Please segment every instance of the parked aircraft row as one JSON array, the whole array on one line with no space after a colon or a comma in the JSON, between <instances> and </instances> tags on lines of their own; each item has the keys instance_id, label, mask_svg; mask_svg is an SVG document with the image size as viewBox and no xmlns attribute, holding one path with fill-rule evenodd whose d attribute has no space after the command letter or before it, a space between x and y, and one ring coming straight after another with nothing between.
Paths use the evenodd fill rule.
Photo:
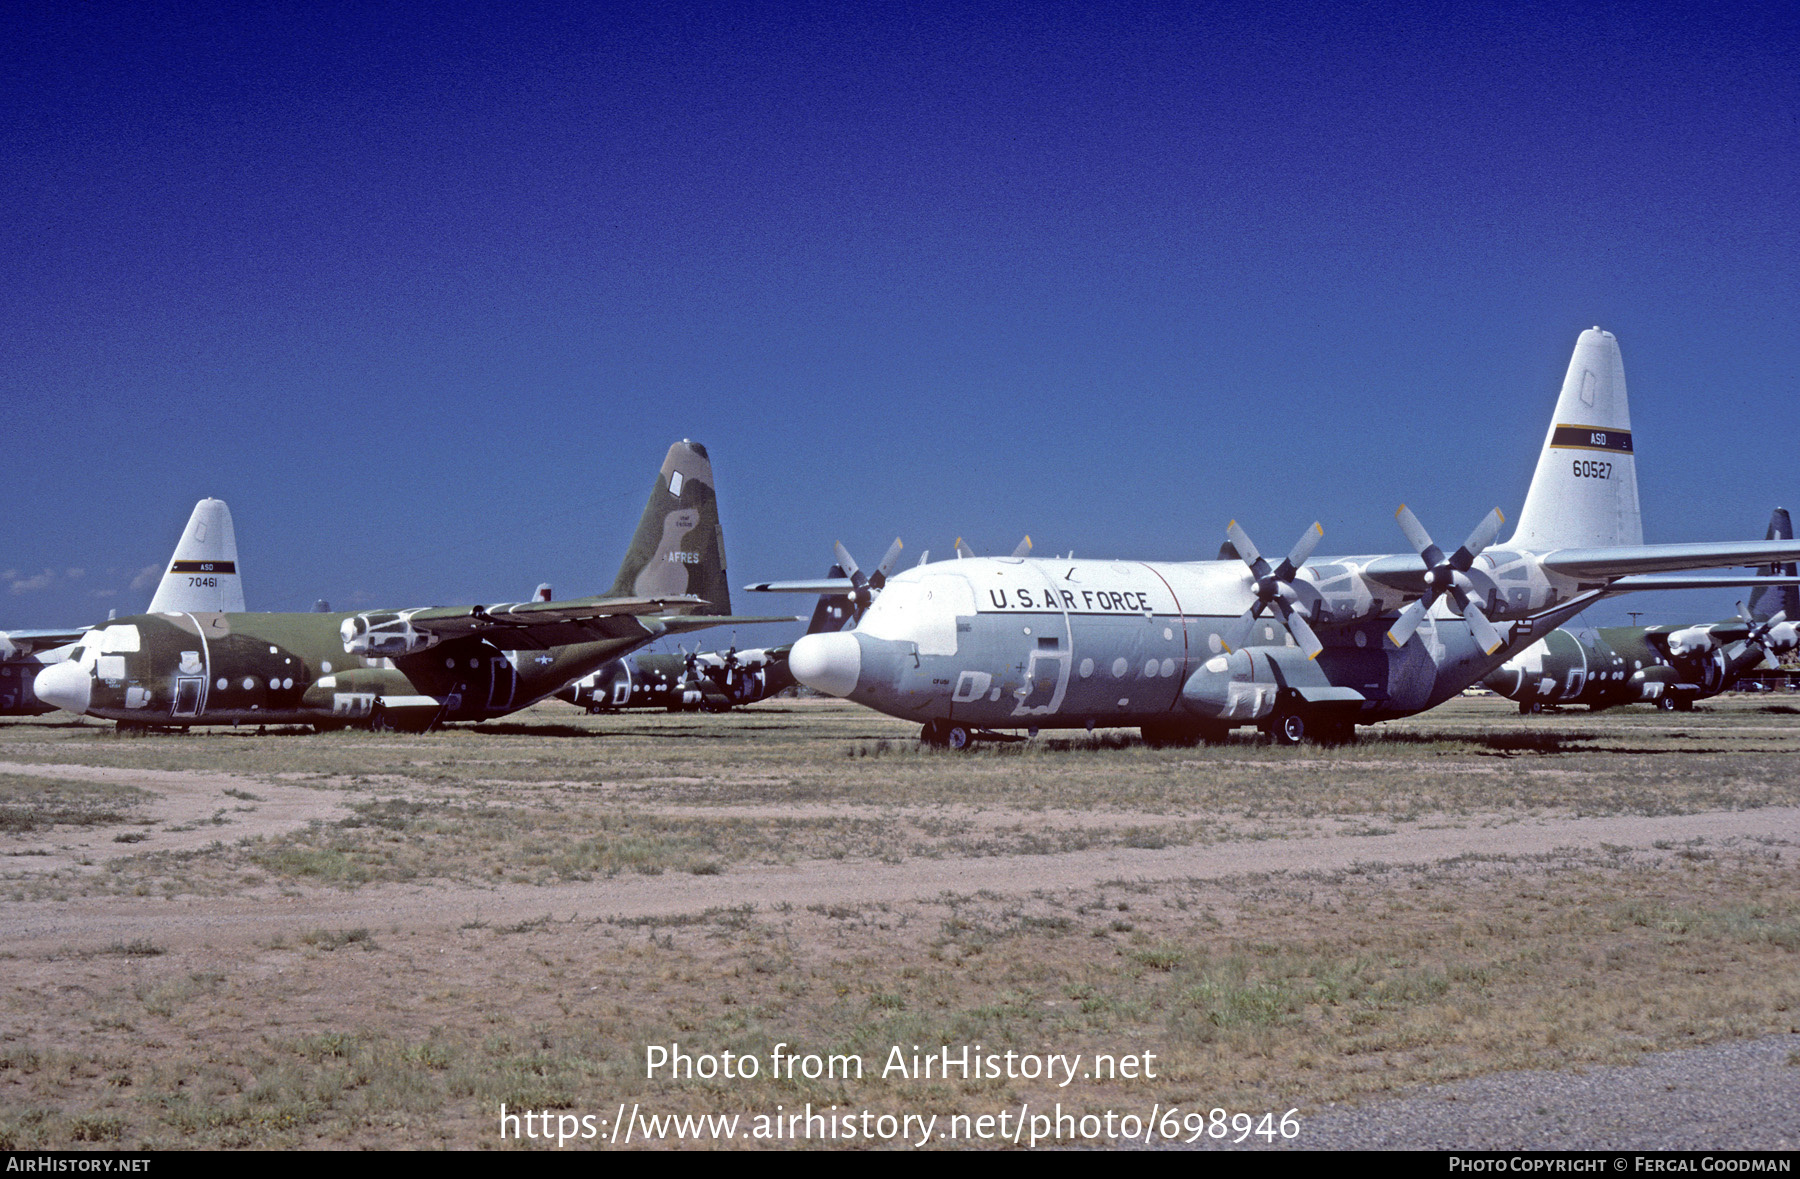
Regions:
<instances>
[{"instance_id":1,"label":"parked aircraft row","mask_svg":"<svg viewBox=\"0 0 1800 1179\"><path fill-rule=\"evenodd\" d=\"M85 631L64 660L43 667L32 680L36 695L46 704L115 721L124 727L291 723L421 729L446 721L491 719L525 707L602 665L662 637L720 625L782 621L785 617L732 617L712 469L703 446L685 440L670 447L630 546L609 593L574 600L340 613L262 614L241 612L242 601L163 610L110 621Z\"/></svg>"},{"instance_id":2,"label":"parked aircraft row","mask_svg":"<svg viewBox=\"0 0 1800 1179\"><path fill-rule=\"evenodd\" d=\"M1137 726L1152 743L1220 740L1231 727L1252 723L1282 742L1344 739L1359 725L1417 713L1477 682L1564 646L1558 626L1601 598L1634 590L1779 583L1781 576L1697 575L1688 571L1799 560L1791 532L1762 541L1644 546L1623 370L1614 336L1597 328L1581 334L1517 525L1506 543L1495 543L1505 521L1498 508L1448 555L1404 505L1395 516L1414 553L1312 559L1323 530L1315 523L1284 558L1273 564L1234 521L1217 561L1161 562L1032 557L1029 537L1009 557L979 558L958 541L955 558L895 572L900 542L866 575L842 545L825 579L751 585L752 590L822 594L809 631L789 649L628 656L657 639L718 625L780 620L731 616L713 474L704 448L685 440L670 448L613 588L598 597L505 604L340 613L245 613L229 516L218 501L202 502L149 612L75 632L15 632L12 647L42 641L31 683L38 701L135 727L278 722L413 728L500 716L554 694L593 711L627 707L732 707L798 682L921 723L924 741L960 747L993 730ZM1663 635L1664 650L1748 642L1770 650L1791 638L1793 611L1732 629L1726 623ZM1671 699L1693 698L1695 685L1655 673L1618 678L1611 667L1588 682L1663 683ZM20 707L41 706L14 690Z\"/></svg>"}]
</instances>

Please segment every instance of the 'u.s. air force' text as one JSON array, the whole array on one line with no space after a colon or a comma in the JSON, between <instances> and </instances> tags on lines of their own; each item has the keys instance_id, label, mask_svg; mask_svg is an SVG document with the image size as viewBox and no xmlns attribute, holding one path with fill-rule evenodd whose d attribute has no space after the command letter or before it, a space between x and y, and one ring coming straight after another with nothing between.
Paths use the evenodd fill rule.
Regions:
<instances>
[{"instance_id":1,"label":"'u.s. air force' text","mask_svg":"<svg viewBox=\"0 0 1800 1179\"><path fill-rule=\"evenodd\" d=\"M1074 612L1143 614L1152 610L1147 593L1142 591L1030 589L1024 588L990 588L987 595L994 610L1070 611Z\"/></svg>"}]
</instances>

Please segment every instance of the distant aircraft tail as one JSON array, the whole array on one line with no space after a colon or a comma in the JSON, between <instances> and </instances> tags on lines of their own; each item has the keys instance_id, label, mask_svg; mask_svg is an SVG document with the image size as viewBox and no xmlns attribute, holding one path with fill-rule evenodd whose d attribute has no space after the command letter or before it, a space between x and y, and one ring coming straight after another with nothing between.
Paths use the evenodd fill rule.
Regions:
<instances>
[{"instance_id":1,"label":"distant aircraft tail","mask_svg":"<svg viewBox=\"0 0 1800 1179\"><path fill-rule=\"evenodd\" d=\"M726 615L731 613L724 547L712 471L705 447L683 439L670 448L609 596L656 596L693 594L708 602L707 613Z\"/></svg>"},{"instance_id":2,"label":"distant aircraft tail","mask_svg":"<svg viewBox=\"0 0 1800 1179\"><path fill-rule=\"evenodd\" d=\"M1790 622L1800 620L1800 586L1758 587L1750 598L1749 613L1756 622L1766 621L1779 612ZM1787 509L1778 507L1772 512L1765 540L1788 540L1794 537L1792 522ZM1797 567L1794 563L1758 567L1757 573L1769 576L1795 576Z\"/></svg>"},{"instance_id":3,"label":"distant aircraft tail","mask_svg":"<svg viewBox=\"0 0 1800 1179\"><path fill-rule=\"evenodd\" d=\"M1504 547L1543 553L1561 549L1642 545L1642 528L1626 388L1619 348L1615 336L1597 327L1581 333L1565 378L1552 422L1514 534Z\"/></svg>"},{"instance_id":4,"label":"distant aircraft tail","mask_svg":"<svg viewBox=\"0 0 1800 1179\"><path fill-rule=\"evenodd\" d=\"M225 501L209 498L198 501L148 609L150 613L244 612L246 608L238 566L238 555L232 518Z\"/></svg>"},{"instance_id":5,"label":"distant aircraft tail","mask_svg":"<svg viewBox=\"0 0 1800 1179\"><path fill-rule=\"evenodd\" d=\"M806 634L834 633L843 629L855 614L855 599L849 594L826 594L820 595L810 619ZM840 565L833 564L825 575L827 579L846 578L846 573Z\"/></svg>"}]
</instances>

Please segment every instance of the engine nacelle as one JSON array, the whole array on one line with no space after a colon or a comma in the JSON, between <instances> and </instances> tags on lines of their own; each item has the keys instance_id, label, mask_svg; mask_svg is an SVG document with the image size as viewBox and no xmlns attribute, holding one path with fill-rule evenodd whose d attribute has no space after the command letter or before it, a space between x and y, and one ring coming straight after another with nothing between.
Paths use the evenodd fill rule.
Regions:
<instances>
[{"instance_id":1,"label":"engine nacelle","mask_svg":"<svg viewBox=\"0 0 1800 1179\"><path fill-rule=\"evenodd\" d=\"M1672 655L1678 657L1700 655L1711 651L1718 643L1708 626L1692 626L1670 633L1667 637L1667 648Z\"/></svg>"},{"instance_id":2,"label":"engine nacelle","mask_svg":"<svg viewBox=\"0 0 1800 1179\"><path fill-rule=\"evenodd\" d=\"M1362 575L1363 561L1337 561L1304 566L1293 580L1294 603L1311 622L1318 625L1337 625L1380 615L1397 609L1405 603L1404 595Z\"/></svg>"},{"instance_id":3,"label":"engine nacelle","mask_svg":"<svg viewBox=\"0 0 1800 1179\"><path fill-rule=\"evenodd\" d=\"M410 620L415 611L398 612L373 612L351 616L342 623L340 633L346 652L368 658L393 658L424 652L440 642L438 635L414 628Z\"/></svg>"}]
</instances>

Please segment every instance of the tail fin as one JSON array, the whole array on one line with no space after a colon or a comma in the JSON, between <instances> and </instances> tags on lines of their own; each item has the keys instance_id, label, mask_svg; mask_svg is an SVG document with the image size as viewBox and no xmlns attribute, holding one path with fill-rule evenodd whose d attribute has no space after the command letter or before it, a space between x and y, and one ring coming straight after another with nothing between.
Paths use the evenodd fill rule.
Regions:
<instances>
[{"instance_id":1,"label":"tail fin","mask_svg":"<svg viewBox=\"0 0 1800 1179\"><path fill-rule=\"evenodd\" d=\"M650 596L693 594L707 601L709 613L731 613L722 534L710 461L703 446L684 439L670 448L609 596Z\"/></svg>"},{"instance_id":2,"label":"tail fin","mask_svg":"<svg viewBox=\"0 0 1800 1179\"><path fill-rule=\"evenodd\" d=\"M234 527L228 507L223 500L209 498L198 501L147 611L152 612L244 612L245 602L238 567Z\"/></svg>"},{"instance_id":3,"label":"tail fin","mask_svg":"<svg viewBox=\"0 0 1800 1179\"><path fill-rule=\"evenodd\" d=\"M820 594L807 629L806 634L833 633L842 630L852 617L855 607L855 600L850 594ZM828 579L847 577L841 565L833 564L824 576Z\"/></svg>"},{"instance_id":4,"label":"tail fin","mask_svg":"<svg viewBox=\"0 0 1800 1179\"><path fill-rule=\"evenodd\" d=\"M1800 620L1800 586L1770 587L1766 586L1755 589L1750 599L1749 611L1753 620L1760 622L1769 620L1778 612L1783 613L1787 621ZM1787 509L1778 507L1772 512L1765 540L1786 540L1794 538L1792 523ZM1792 576L1796 575L1796 564L1760 567L1756 572L1769 576L1781 575Z\"/></svg>"},{"instance_id":5,"label":"tail fin","mask_svg":"<svg viewBox=\"0 0 1800 1179\"><path fill-rule=\"evenodd\" d=\"M1506 547L1538 552L1575 548L1642 545L1642 529L1625 380L1616 337L1596 327L1580 334L1517 528Z\"/></svg>"}]
</instances>

